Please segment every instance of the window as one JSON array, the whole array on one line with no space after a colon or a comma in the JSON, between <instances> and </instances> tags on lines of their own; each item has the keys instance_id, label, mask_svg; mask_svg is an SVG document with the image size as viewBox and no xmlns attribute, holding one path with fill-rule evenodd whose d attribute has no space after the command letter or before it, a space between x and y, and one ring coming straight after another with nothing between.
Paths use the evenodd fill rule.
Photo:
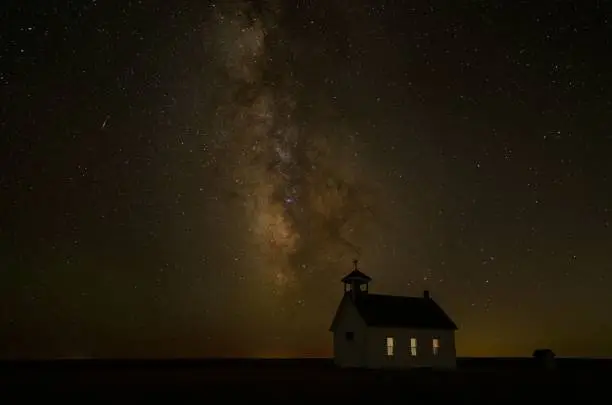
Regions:
<instances>
[{"instance_id":1,"label":"window","mask_svg":"<svg viewBox=\"0 0 612 405\"><path fill-rule=\"evenodd\" d=\"M433 355L437 355L439 354L440 342L438 338L433 338L432 345Z\"/></svg>"},{"instance_id":2,"label":"window","mask_svg":"<svg viewBox=\"0 0 612 405\"><path fill-rule=\"evenodd\" d=\"M386 352L387 356L393 356L394 354L394 338L392 337L387 337L386 340L387 351Z\"/></svg>"},{"instance_id":3,"label":"window","mask_svg":"<svg viewBox=\"0 0 612 405\"><path fill-rule=\"evenodd\" d=\"M410 352L411 356L417 356L417 339L415 338L411 338L410 341Z\"/></svg>"},{"instance_id":4,"label":"window","mask_svg":"<svg viewBox=\"0 0 612 405\"><path fill-rule=\"evenodd\" d=\"M353 341L354 339L354 332L345 332L345 339L348 341Z\"/></svg>"}]
</instances>

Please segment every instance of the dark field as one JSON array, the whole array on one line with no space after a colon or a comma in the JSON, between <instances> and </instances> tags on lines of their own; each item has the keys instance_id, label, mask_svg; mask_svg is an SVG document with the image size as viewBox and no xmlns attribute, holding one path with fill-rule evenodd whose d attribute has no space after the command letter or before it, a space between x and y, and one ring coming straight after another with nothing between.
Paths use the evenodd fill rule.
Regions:
<instances>
[{"instance_id":1,"label":"dark field","mask_svg":"<svg viewBox=\"0 0 612 405\"><path fill-rule=\"evenodd\" d=\"M599 401L609 402L609 387L612 383L612 360L556 359L556 370L546 370L534 363L533 359L459 359L457 371L445 372L426 370L402 371L348 370L336 369L329 360L312 359L308 360L222 360L114 361L70 360L42 362L0 362L0 390L7 403L23 402L27 399L38 398L49 400L57 396L77 395L88 401L95 400L116 403L133 403L152 399L156 402L173 402L177 399L213 400L222 403L229 399L279 401L286 403L333 400L351 401L360 399L377 401L395 398L407 403L425 403L435 400L448 400L463 403L495 403L499 402L577 400L588 402Z\"/></svg>"}]
</instances>

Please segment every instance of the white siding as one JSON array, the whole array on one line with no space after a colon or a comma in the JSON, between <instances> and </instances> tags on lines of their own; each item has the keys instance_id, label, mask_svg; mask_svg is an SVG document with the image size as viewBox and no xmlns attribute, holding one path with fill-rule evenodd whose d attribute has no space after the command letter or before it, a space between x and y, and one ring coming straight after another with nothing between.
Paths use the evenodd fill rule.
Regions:
<instances>
[{"instance_id":1,"label":"white siding","mask_svg":"<svg viewBox=\"0 0 612 405\"><path fill-rule=\"evenodd\" d=\"M454 331L394 328L368 328L366 353L364 366L375 368L396 368L417 367L456 368L456 356ZM386 356L386 337L394 337L394 356ZM411 338L417 338L417 356L411 356ZM438 355L433 354L433 338L438 338L440 345Z\"/></svg>"},{"instance_id":2,"label":"white siding","mask_svg":"<svg viewBox=\"0 0 612 405\"><path fill-rule=\"evenodd\" d=\"M343 302L339 311L333 339L334 355L334 361L336 365L343 367L363 367L365 364L365 358L367 351L367 339L366 326L356 309L350 300L346 299ZM346 338L346 332L353 332L353 340L349 342Z\"/></svg>"},{"instance_id":3,"label":"white siding","mask_svg":"<svg viewBox=\"0 0 612 405\"><path fill-rule=\"evenodd\" d=\"M367 327L350 298L346 295L342 300L331 328L333 332L334 361L336 365L343 367L396 368L425 367L454 369L456 365L455 330L436 330L397 328L383 328ZM393 338L393 356L387 356L387 338ZM411 349L411 339L417 339L417 355L413 357ZM438 355L434 354L433 341L436 337L439 341ZM353 332L353 340L347 340L346 332Z\"/></svg>"}]
</instances>

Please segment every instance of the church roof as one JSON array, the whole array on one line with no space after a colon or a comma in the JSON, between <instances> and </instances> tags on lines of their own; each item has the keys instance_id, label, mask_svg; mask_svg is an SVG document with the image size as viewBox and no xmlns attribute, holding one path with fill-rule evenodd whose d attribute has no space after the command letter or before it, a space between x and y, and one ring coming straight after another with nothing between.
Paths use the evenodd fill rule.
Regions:
<instances>
[{"instance_id":1,"label":"church roof","mask_svg":"<svg viewBox=\"0 0 612 405\"><path fill-rule=\"evenodd\" d=\"M356 269L344 277L341 281L344 282L350 281L352 279L363 280L368 282L371 281L371 278L362 272L357 269Z\"/></svg>"},{"instance_id":2,"label":"church roof","mask_svg":"<svg viewBox=\"0 0 612 405\"><path fill-rule=\"evenodd\" d=\"M422 297L410 297L374 294L362 294L355 300L354 304L360 315L368 326L389 327L398 327L432 329L437 329L454 330L458 329L456 325L438 304L430 298Z\"/></svg>"}]
</instances>

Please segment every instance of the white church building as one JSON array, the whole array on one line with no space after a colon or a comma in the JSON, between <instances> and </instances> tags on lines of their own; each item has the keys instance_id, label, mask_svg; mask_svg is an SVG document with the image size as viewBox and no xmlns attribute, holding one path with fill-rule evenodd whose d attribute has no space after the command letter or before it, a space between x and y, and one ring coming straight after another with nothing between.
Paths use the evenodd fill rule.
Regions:
<instances>
[{"instance_id":1,"label":"white church building","mask_svg":"<svg viewBox=\"0 0 612 405\"><path fill-rule=\"evenodd\" d=\"M455 333L457 326L445 312L431 297L427 290L422 297L411 297L374 294L369 292L370 277L359 271L355 260L355 269L342 279L344 286L344 295L337 310L330 329L333 334L334 363L339 367L389 368L409 368L422 367L452 369L456 367Z\"/></svg>"}]
</instances>

